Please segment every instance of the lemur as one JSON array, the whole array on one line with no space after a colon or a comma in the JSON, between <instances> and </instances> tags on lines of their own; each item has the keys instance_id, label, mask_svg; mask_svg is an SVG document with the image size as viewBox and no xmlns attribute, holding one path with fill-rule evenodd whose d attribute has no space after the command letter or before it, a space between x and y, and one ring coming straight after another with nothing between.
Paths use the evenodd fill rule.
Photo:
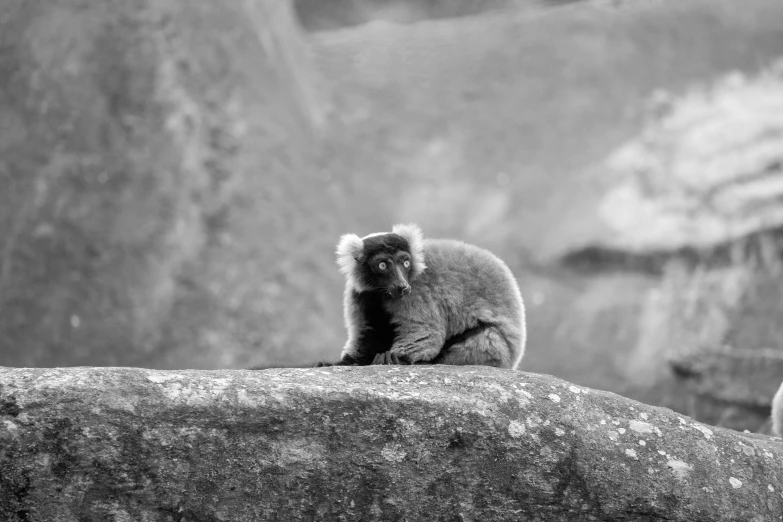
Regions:
<instances>
[{"instance_id":1,"label":"lemur","mask_svg":"<svg viewBox=\"0 0 783 522\"><path fill-rule=\"evenodd\" d=\"M419 226L398 224L389 232L371 234L361 238L354 234L342 235L337 246L337 262L346 279L344 294L344 317L348 338L338 362L317 365L424 364L479 365L516 369L524 354L526 342L525 308L517 282L506 264L488 250L459 241L443 239L424 239Z\"/></svg>"},{"instance_id":2,"label":"lemur","mask_svg":"<svg viewBox=\"0 0 783 522\"><path fill-rule=\"evenodd\" d=\"M772 430L775 435L779 437L783 437L783 383L782 382L772 401L771 417L772 421Z\"/></svg>"}]
</instances>

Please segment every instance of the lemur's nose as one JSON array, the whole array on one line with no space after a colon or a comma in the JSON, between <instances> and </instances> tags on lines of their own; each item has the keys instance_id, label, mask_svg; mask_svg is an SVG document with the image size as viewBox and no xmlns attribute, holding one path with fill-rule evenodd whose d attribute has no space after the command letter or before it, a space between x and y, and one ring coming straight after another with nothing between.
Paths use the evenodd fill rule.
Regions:
<instances>
[{"instance_id":1,"label":"lemur's nose","mask_svg":"<svg viewBox=\"0 0 783 522\"><path fill-rule=\"evenodd\" d=\"M410 285L406 284L399 284L398 286L397 284L397 289L401 296L404 296L409 294L411 290L411 289Z\"/></svg>"}]
</instances>

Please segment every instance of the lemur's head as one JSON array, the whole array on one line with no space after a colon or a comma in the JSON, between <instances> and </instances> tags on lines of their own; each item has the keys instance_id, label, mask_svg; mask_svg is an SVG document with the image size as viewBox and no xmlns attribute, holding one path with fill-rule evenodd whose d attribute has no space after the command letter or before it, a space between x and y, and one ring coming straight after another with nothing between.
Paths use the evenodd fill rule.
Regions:
<instances>
[{"instance_id":1,"label":"lemur's head","mask_svg":"<svg viewBox=\"0 0 783 522\"><path fill-rule=\"evenodd\" d=\"M342 236L337 246L337 262L349 285L357 292L380 291L393 298L401 298L410 293L411 289L410 283L414 278L425 270L422 233L419 227L413 224L404 225L398 224L393 227L392 232L375 233L361 238L354 234L347 234Z\"/></svg>"}]
</instances>

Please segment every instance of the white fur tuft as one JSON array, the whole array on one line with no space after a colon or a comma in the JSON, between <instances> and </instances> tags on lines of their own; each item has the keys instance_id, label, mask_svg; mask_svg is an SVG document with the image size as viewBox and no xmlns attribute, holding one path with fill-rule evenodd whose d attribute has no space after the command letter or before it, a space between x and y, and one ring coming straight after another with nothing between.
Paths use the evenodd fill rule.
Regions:
<instances>
[{"instance_id":1,"label":"white fur tuft","mask_svg":"<svg viewBox=\"0 0 783 522\"><path fill-rule=\"evenodd\" d=\"M340 239L337 245L336 253L337 257L337 263L341 271L353 286L355 283L354 275L357 265L363 254L364 246L362 239L354 234L344 234Z\"/></svg>"},{"instance_id":2,"label":"white fur tuft","mask_svg":"<svg viewBox=\"0 0 783 522\"><path fill-rule=\"evenodd\" d=\"M414 224L398 224L393 226L392 233L399 235L407 240L410 248L410 252L412 260L412 267L411 278L423 273L426 268L424 252L424 245L423 234L420 228Z\"/></svg>"}]
</instances>

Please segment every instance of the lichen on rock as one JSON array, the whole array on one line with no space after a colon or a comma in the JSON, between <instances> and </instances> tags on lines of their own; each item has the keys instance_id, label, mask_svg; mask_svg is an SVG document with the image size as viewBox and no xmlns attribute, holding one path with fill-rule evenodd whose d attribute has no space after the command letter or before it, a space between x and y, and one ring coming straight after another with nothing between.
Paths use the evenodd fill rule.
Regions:
<instances>
[{"instance_id":1,"label":"lichen on rock","mask_svg":"<svg viewBox=\"0 0 783 522\"><path fill-rule=\"evenodd\" d=\"M610 393L584 389L552 377L492 368L435 366L431 367L372 367L243 371L158 371L126 368L0 369L0 440L5 450L0 458L0 518L7 520L77 520L116 517L149 520L257 520L261 519L430 520L462 519L489 520L558 520L657 519L701 521L769 519L783 510L783 443L778 439L709 427L665 409L647 406Z\"/></svg>"}]
</instances>

